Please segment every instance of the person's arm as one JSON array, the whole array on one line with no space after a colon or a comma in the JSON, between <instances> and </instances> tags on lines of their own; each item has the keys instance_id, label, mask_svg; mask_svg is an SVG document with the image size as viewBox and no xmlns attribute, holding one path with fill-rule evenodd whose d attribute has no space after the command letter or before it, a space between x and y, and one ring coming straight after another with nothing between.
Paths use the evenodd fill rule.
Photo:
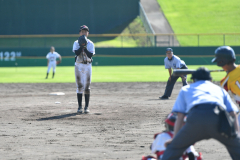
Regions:
<instances>
[{"instance_id":1,"label":"person's arm","mask_svg":"<svg viewBox=\"0 0 240 160\"><path fill-rule=\"evenodd\" d=\"M182 127L184 123L184 119L185 115L182 113L177 113L177 119L174 126L174 138L176 135Z\"/></svg>"},{"instance_id":2,"label":"person's arm","mask_svg":"<svg viewBox=\"0 0 240 160\"><path fill-rule=\"evenodd\" d=\"M170 68L168 69L169 73L169 81L171 81L172 69Z\"/></svg>"},{"instance_id":3,"label":"person's arm","mask_svg":"<svg viewBox=\"0 0 240 160\"><path fill-rule=\"evenodd\" d=\"M238 120L236 112L230 112L229 114L234 118L234 122L236 130L239 131L239 127Z\"/></svg>"},{"instance_id":4,"label":"person's arm","mask_svg":"<svg viewBox=\"0 0 240 160\"><path fill-rule=\"evenodd\" d=\"M178 112L177 115L177 119L174 126L174 133L173 138L165 142L165 144L164 144L166 148L168 145L169 145L177 134L184 124L184 119L185 115L182 113Z\"/></svg>"},{"instance_id":5,"label":"person's arm","mask_svg":"<svg viewBox=\"0 0 240 160\"><path fill-rule=\"evenodd\" d=\"M92 42L90 42L88 43L86 48L84 48L84 51L89 58L93 58L91 57L95 54L95 50L94 45Z\"/></svg>"},{"instance_id":6,"label":"person's arm","mask_svg":"<svg viewBox=\"0 0 240 160\"><path fill-rule=\"evenodd\" d=\"M48 67L49 64L49 60L48 58L47 65Z\"/></svg>"},{"instance_id":7,"label":"person's arm","mask_svg":"<svg viewBox=\"0 0 240 160\"><path fill-rule=\"evenodd\" d=\"M59 55L60 63L62 61L62 57L60 56Z\"/></svg>"},{"instance_id":8,"label":"person's arm","mask_svg":"<svg viewBox=\"0 0 240 160\"><path fill-rule=\"evenodd\" d=\"M237 118L237 113L239 113L239 109L238 108L233 102L231 98L227 92L223 89L222 89L224 96L224 104L226 105L226 109L229 113L234 119L234 122L236 130L239 131L239 126Z\"/></svg>"},{"instance_id":9,"label":"person's arm","mask_svg":"<svg viewBox=\"0 0 240 160\"><path fill-rule=\"evenodd\" d=\"M58 54L58 57L61 63L62 59L62 58L60 54Z\"/></svg>"},{"instance_id":10,"label":"person's arm","mask_svg":"<svg viewBox=\"0 0 240 160\"><path fill-rule=\"evenodd\" d=\"M84 51L89 58L91 58L93 56L93 52L92 54L91 52L86 49L88 48L85 48Z\"/></svg>"},{"instance_id":11,"label":"person's arm","mask_svg":"<svg viewBox=\"0 0 240 160\"><path fill-rule=\"evenodd\" d=\"M74 52L76 56L79 56L83 50L83 48L82 47L78 48L80 49L74 50Z\"/></svg>"}]
</instances>

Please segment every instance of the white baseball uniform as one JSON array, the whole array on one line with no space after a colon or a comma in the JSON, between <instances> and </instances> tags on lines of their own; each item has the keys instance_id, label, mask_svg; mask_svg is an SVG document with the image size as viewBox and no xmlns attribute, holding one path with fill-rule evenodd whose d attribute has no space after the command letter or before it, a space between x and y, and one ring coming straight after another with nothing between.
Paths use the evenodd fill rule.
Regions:
<instances>
[{"instance_id":1,"label":"white baseball uniform","mask_svg":"<svg viewBox=\"0 0 240 160\"><path fill-rule=\"evenodd\" d=\"M171 139L173 134L173 132L164 132L157 134L157 135L152 144L151 150L153 154L154 153L159 152L158 156L159 156L161 157L157 157L161 159L165 150L166 150L166 147L164 146L165 142ZM198 152L196 152L194 147L191 145L192 146L188 147L186 151L185 152L185 153L189 153L192 152L195 156L199 156Z\"/></svg>"},{"instance_id":2,"label":"white baseball uniform","mask_svg":"<svg viewBox=\"0 0 240 160\"><path fill-rule=\"evenodd\" d=\"M56 52L49 52L46 57L49 61L47 73L49 73L50 69L53 68L53 72L55 72L56 68L56 59L60 57L60 55Z\"/></svg>"},{"instance_id":3,"label":"white baseball uniform","mask_svg":"<svg viewBox=\"0 0 240 160\"><path fill-rule=\"evenodd\" d=\"M75 76L77 89L76 91L77 93L81 93L90 94L90 89L92 70L92 59L88 57L84 51L82 51L77 57L75 63ZM91 40L87 39L87 44L86 49L94 55L95 54L95 50L93 42ZM73 50L74 54L76 49L77 51L80 47L78 41L79 40L76 40L73 45Z\"/></svg>"}]
</instances>

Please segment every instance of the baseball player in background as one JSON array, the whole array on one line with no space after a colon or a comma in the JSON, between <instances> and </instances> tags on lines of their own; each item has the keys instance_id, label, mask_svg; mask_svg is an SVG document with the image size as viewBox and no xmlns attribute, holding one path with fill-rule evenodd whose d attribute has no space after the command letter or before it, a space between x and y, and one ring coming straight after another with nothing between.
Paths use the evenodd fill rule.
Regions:
<instances>
[{"instance_id":1,"label":"baseball player in background","mask_svg":"<svg viewBox=\"0 0 240 160\"><path fill-rule=\"evenodd\" d=\"M49 52L46 57L48 60L48 68L46 78L47 80L48 76L48 75L52 67L53 68L53 72L52 77L53 79L55 74L56 69L56 65L60 63L61 63L62 58L61 57L61 55L56 52L55 53L55 48L53 46L50 48L50 52ZM56 61L57 58L61 59L59 61Z\"/></svg>"},{"instance_id":2,"label":"baseball player in background","mask_svg":"<svg viewBox=\"0 0 240 160\"><path fill-rule=\"evenodd\" d=\"M163 99L168 99L171 95L173 88L176 82L179 77L180 76L173 76L172 73L172 69L188 69L184 61L183 61L177 56L173 54L173 52L172 48L167 48L166 51L166 56L168 56L164 59L165 69L168 69L169 73L169 79L168 79L164 95L161 97L158 98ZM187 75L183 75L181 76L182 80L183 86L187 85Z\"/></svg>"},{"instance_id":3,"label":"baseball player in background","mask_svg":"<svg viewBox=\"0 0 240 160\"><path fill-rule=\"evenodd\" d=\"M77 89L76 92L77 92L78 106L78 113L83 113L82 102L82 98L84 92L85 102L84 113L89 113L89 107L90 93L90 89L92 70L92 57L95 53L95 50L93 42L88 39L87 38L89 34L89 28L85 25L84 25L80 27L79 33L80 37L74 42L73 47L73 51L75 54L75 77Z\"/></svg>"},{"instance_id":4,"label":"baseball player in background","mask_svg":"<svg viewBox=\"0 0 240 160\"><path fill-rule=\"evenodd\" d=\"M174 125L177 118L177 117L176 113L170 113L165 120L165 131L158 133L154 135L154 140L150 147L152 153L156 154L156 157L150 156L142 157L142 160L161 160L165 150L166 150L165 143L167 141L174 137L173 136ZM188 160L202 160L202 154L197 152L196 151L193 145L189 146L185 152L184 152L179 160L184 160L188 158Z\"/></svg>"},{"instance_id":5,"label":"baseball player in background","mask_svg":"<svg viewBox=\"0 0 240 160\"><path fill-rule=\"evenodd\" d=\"M196 142L201 140L213 138L217 140L223 144L227 149L231 157L235 160L239 160L240 156L240 137L236 136L236 131L238 131L238 122L236 119L236 115L239 111L238 107L233 103L229 95L225 90L211 82L212 79L210 73L206 68L201 67L193 73L191 79L193 79L194 83L183 87L180 92L173 107L172 112L177 112L177 119L174 126L174 132L173 139L166 143L167 147L165 151L161 160L177 160L188 147ZM228 119L230 119L230 114L234 119L231 123L231 129L235 127L234 135L231 132L231 137L229 137L223 132L221 128L225 129L227 127ZM185 124L184 118L187 113L187 119ZM225 118L226 122L225 120L221 118ZM227 132L229 133L229 129ZM227 115L224 117L222 116Z\"/></svg>"},{"instance_id":6,"label":"baseball player in background","mask_svg":"<svg viewBox=\"0 0 240 160\"><path fill-rule=\"evenodd\" d=\"M227 91L229 91L230 90L233 95L236 102L239 106L240 108L240 65L237 66L235 63L236 58L234 50L231 47L227 46L222 46L218 48L217 48L215 52L215 57L212 61L212 62L216 62L218 66L222 67L227 73L226 77L223 78L220 83L223 88ZM240 114L238 117L239 124L240 126Z\"/></svg>"}]
</instances>

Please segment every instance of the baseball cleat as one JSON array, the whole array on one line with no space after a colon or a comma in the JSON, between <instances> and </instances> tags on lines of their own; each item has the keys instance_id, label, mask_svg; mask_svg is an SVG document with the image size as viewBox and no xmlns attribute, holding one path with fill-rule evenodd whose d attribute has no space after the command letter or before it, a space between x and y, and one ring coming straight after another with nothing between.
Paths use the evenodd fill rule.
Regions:
<instances>
[{"instance_id":1,"label":"baseball cleat","mask_svg":"<svg viewBox=\"0 0 240 160\"><path fill-rule=\"evenodd\" d=\"M86 114L90 112L90 110L89 109L85 109L84 112Z\"/></svg>"},{"instance_id":2,"label":"baseball cleat","mask_svg":"<svg viewBox=\"0 0 240 160\"><path fill-rule=\"evenodd\" d=\"M77 113L82 113L83 111L84 110L80 107L79 106Z\"/></svg>"},{"instance_id":3,"label":"baseball cleat","mask_svg":"<svg viewBox=\"0 0 240 160\"><path fill-rule=\"evenodd\" d=\"M165 99L169 99L169 97L164 95L162 97L158 97L163 100Z\"/></svg>"}]
</instances>

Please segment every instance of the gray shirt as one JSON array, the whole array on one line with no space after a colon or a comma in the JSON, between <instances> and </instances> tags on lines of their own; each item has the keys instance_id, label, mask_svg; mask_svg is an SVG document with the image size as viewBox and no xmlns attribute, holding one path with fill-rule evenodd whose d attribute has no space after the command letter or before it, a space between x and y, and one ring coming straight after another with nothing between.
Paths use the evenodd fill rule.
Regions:
<instances>
[{"instance_id":1,"label":"gray shirt","mask_svg":"<svg viewBox=\"0 0 240 160\"><path fill-rule=\"evenodd\" d=\"M174 55L173 55L171 60L167 59L169 58L167 57L164 59L165 69L170 69L170 68L174 69L181 68L184 66L186 66L185 62L181 60L178 56Z\"/></svg>"}]
</instances>

